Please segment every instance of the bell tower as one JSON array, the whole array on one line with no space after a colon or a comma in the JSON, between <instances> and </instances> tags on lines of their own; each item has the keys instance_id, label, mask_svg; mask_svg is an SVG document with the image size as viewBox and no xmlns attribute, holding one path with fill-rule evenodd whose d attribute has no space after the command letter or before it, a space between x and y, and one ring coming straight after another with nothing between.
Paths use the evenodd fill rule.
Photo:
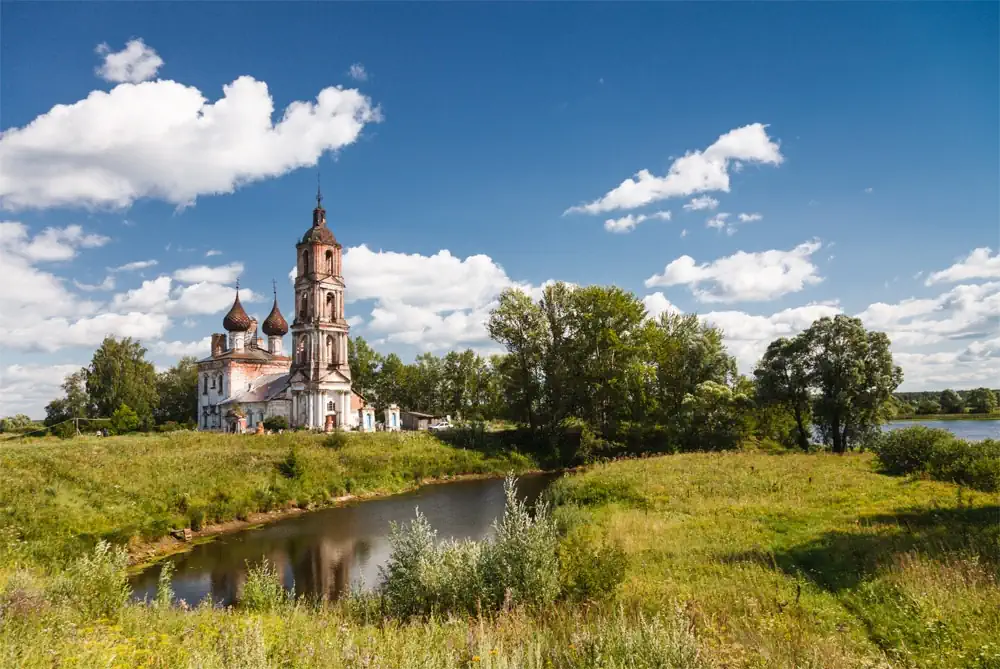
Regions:
<instances>
[{"instance_id":1,"label":"bell tower","mask_svg":"<svg viewBox=\"0 0 1000 669\"><path fill-rule=\"evenodd\" d=\"M322 205L323 195L317 187L316 206L313 211L312 225L296 246L297 260L296 268L294 318L292 325L291 377L293 401L292 424L317 429L350 426L350 368L348 362L348 325L344 317L344 297L345 285L342 275L342 248L327 225L326 212Z\"/></svg>"}]
</instances>

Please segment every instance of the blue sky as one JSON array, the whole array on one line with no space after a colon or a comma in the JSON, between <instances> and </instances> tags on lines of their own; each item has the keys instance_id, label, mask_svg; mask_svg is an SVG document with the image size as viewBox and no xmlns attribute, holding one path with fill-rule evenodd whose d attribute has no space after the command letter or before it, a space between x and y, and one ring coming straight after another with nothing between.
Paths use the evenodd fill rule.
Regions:
<instances>
[{"instance_id":1,"label":"blue sky","mask_svg":"<svg viewBox=\"0 0 1000 669\"><path fill-rule=\"evenodd\" d=\"M1000 379L1000 220L998 12L997 3L647 3L643 4L3 3L0 55L0 196L4 271L12 287L1 300L3 414L22 409L38 416L65 373L85 363L104 332L139 335L161 367L183 353L207 354L206 336L218 329L237 275L259 317L269 310L272 277L288 311L295 239L308 227L318 171L332 228L343 246L354 332L404 355L462 347L490 350L481 325L497 292L510 284L534 291L547 280L620 285L646 299L650 312L678 308L719 324L746 372L769 340L804 327L815 317L843 310L890 334L909 389L980 385Z\"/></svg>"}]
</instances>

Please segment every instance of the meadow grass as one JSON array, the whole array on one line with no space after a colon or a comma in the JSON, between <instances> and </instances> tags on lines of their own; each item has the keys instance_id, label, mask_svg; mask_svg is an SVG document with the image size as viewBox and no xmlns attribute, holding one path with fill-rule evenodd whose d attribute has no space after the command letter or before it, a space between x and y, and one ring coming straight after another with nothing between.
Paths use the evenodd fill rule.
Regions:
<instances>
[{"instance_id":1,"label":"meadow grass","mask_svg":"<svg viewBox=\"0 0 1000 669\"><path fill-rule=\"evenodd\" d=\"M945 483L880 474L869 455L725 453L676 455L603 464L557 481L551 489L558 526L593 547L612 540L626 555L625 580L615 600L581 603L564 599L544 608L516 607L493 614L381 619L361 598L319 605L271 600L263 571L258 610L201 607L191 610L121 602L111 553L73 562L62 577L0 566L0 666L293 667L580 667L765 668L918 667L998 669L1000 658L1000 497ZM300 447L307 480L319 457L334 457ZM72 581L91 582L92 600L79 603ZM270 449L271 466L286 455L287 445Z\"/></svg>"},{"instance_id":2,"label":"meadow grass","mask_svg":"<svg viewBox=\"0 0 1000 669\"><path fill-rule=\"evenodd\" d=\"M0 563L12 561L15 550L19 558L47 565L58 564L91 548L100 539L134 546L163 537L173 529L246 519L250 514L297 506L325 505L346 494L391 493L411 488L421 481L465 474L501 475L534 467L532 460L516 453L487 457L477 452L449 447L427 433L350 434L343 443L306 433L258 436L177 432L162 434L20 441L0 444L0 539ZM292 451L302 474L292 478L282 472L282 465Z\"/></svg>"}]
</instances>

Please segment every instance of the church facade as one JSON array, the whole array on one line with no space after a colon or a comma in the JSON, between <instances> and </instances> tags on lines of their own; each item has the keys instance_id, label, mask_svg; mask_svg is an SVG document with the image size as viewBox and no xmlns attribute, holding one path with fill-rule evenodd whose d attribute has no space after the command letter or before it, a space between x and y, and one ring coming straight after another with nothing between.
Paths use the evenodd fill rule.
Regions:
<instances>
[{"instance_id":1,"label":"church facade","mask_svg":"<svg viewBox=\"0 0 1000 669\"><path fill-rule=\"evenodd\" d=\"M344 317L345 285L342 274L342 248L328 227L321 194L317 194L317 205L313 212L312 225L297 244L294 316L290 329L278 306L276 291L272 310L259 328L266 339L259 337L257 320L248 316L240 301L238 287L233 305L222 321L225 332L211 335L211 355L198 362L198 427L202 430L237 432L257 429L270 416L283 416L294 427L328 431L335 429L375 429L374 412L352 388L348 354L349 327ZM283 337L291 331L291 349L287 355L283 349Z\"/></svg>"}]
</instances>

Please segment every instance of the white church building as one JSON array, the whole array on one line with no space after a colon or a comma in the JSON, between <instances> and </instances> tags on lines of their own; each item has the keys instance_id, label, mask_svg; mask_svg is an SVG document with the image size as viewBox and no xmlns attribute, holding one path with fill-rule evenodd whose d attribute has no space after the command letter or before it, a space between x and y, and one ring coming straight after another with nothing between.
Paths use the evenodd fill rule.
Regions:
<instances>
[{"instance_id":1,"label":"white church building","mask_svg":"<svg viewBox=\"0 0 1000 669\"><path fill-rule=\"evenodd\" d=\"M344 316L344 282L342 274L342 248L327 225L321 194L317 193L317 205L313 212L312 225L297 244L294 318L290 328L279 309L276 294L272 309L260 328L267 341L258 335L258 322L247 314L240 302L238 286L234 304L222 321L226 333L212 334L210 356L198 362L198 427L202 430L237 432L256 429L267 417L284 416L291 426L326 431L337 429L373 431L375 427L374 409L359 395L352 391L348 352L349 327ZM399 407L392 406L385 410L385 430L399 430ZM290 356L283 353L283 338L290 330L292 342Z\"/></svg>"}]
</instances>

